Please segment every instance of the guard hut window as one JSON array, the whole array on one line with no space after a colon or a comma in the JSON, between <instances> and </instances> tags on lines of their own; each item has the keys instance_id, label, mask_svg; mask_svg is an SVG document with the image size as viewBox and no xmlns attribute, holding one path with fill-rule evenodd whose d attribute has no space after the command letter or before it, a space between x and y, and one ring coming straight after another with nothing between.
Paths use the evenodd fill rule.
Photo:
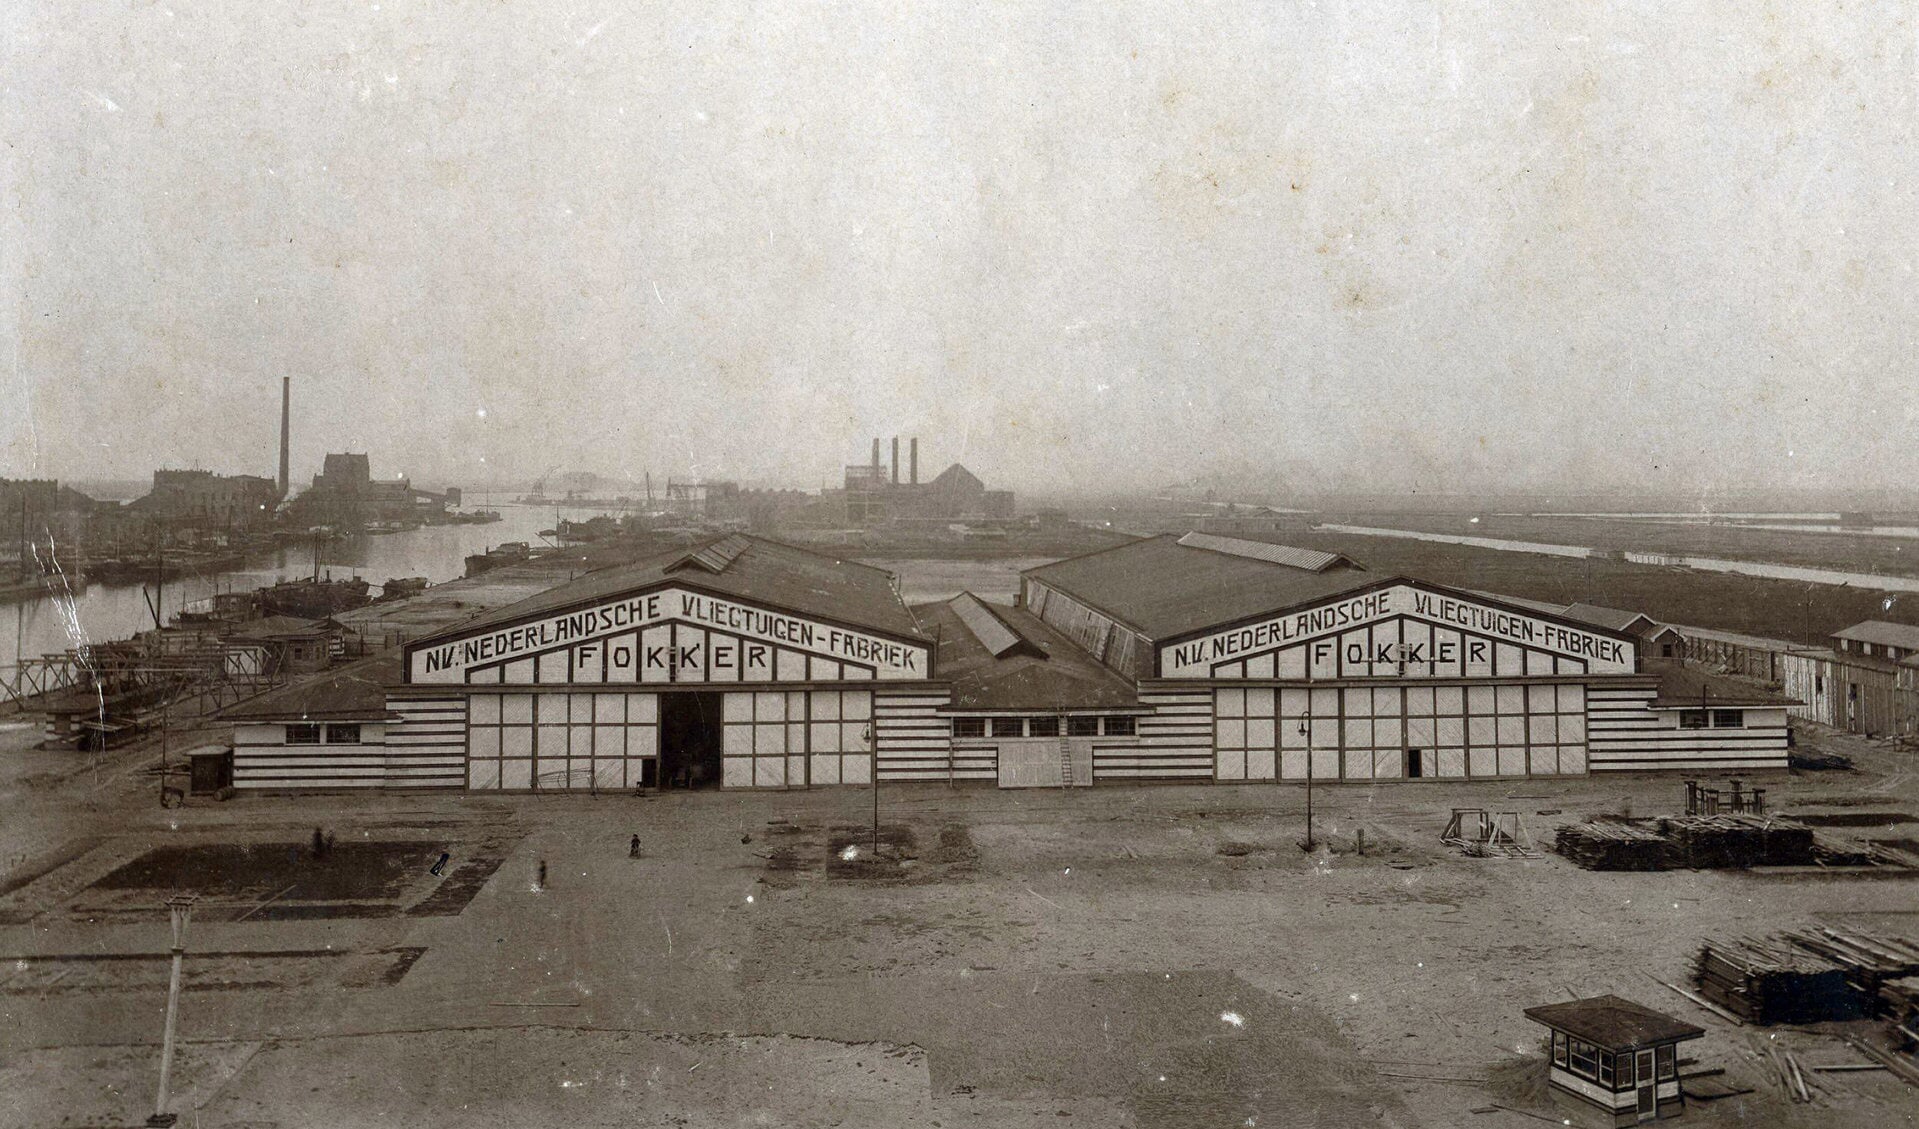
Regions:
<instances>
[{"instance_id":1,"label":"guard hut window","mask_svg":"<svg viewBox=\"0 0 1919 1129\"><path fill-rule=\"evenodd\" d=\"M1560 1066L1566 1066L1568 1062L1567 1036L1563 1032L1552 1031L1552 1049L1553 1061Z\"/></svg>"},{"instance_id":2,"label":"guard hut window","mask_svg":"<svg viewBox=\"0 0 1919 1129\"><path fill-rule=\"evenodd\" d=\"M1717 728L1744 728L1743 710L1720 709L1712 711L1712 727Z\"/></svg>"},{"instance_id":3,"label":"guard hut window","mask_svg":"<svg viewBox=\"0 0 1919 1129\"><path fill-rule=\"evenodd\" d=\"M952 737L957 738L977 738L984 737L986 733L986 722L984 718L972 717L959 717L952 719Z\"/></svg>"},{"instance_id":4,"label":"guard hut window","mask_svg":"<svg viewBox=\"0 0 1919 1129\"><path fill-rule=\"evenodd\" d=\"M1675 1076L1675 1046L1670 1044L1658 1046L1656 1050L1657 1068L1657 1079L1662 1080L1672 1080Z\"/></svg>"},{"instance_id":5,"label":"guard hut window","mask_svg":"<svg viewBox=\"0 0 1919 1129\"><path fill-rule=\"evenodd\" d=\"M1100 731L1100 718L1092 716L1072 716L1067 719L1067 735L1073 737L1085 737L1098 736Z\"/></svg>"},{"instance_id":6,"label":"guard hut window","mask_svg":"<svg viewBox=\"0 0 1919 1129\"><path fill-rule=\"evenodd\" d=\"M321 726L313 724L295 724L286 726L285 735L286 745L316 745L321 743Z\"/></svg>"},{"instance_id":7,"label":"guard hut window","mask_svg":"<svg viewBox=\"0 0 1919 1129\"><path fill-rule=\"evenodd\" d=\"M1685 729L1703 729L1708 727L1708 710L1681 710L1679 714L1679 727Z\"/></svg>"},{"instance_id":8,"label":"guard hut window","mask_svg":"<svg viewBox=\"0 0 1919 1129\"><path fill-rule=\"evenodd\" d=\"M1604 1086L1611 1087L1614 1082L1614 1056L1609 1052L1601 1050L1598 1055L1598 1081Z\"/></svg>"},{"instance_id":9,"label":"guard hut window","mask_svg":"<svg viewBox=\"0 0 1919 1129\"><path fill-rule=\"evenodd\" d=\"M1118 715L1105 717L1104 722L1104 731L1106 736L1134 736L1136 731L1135 718L1131 716Z\"/></svg>"},{"instance_id":10,"label":"guard hut window","mask_svg":"<svg viewBox=\"0 0 1919 1129\"><path fill-rule=\"evenodd\" d=\"M1059 718L1050 716L1034 717L1029 720L1028 735L1035 737L1055 737L1059 735Z\"/></svg>"},{"instance_id":11,"label":"guard hut window","mask_svg":"<svg viewBox=\"0 0 1919 1129\"><path fill-rule=\"evenodd\" d=\"M1574 1073L1589 1078L1595 1078L1597 1073L1597 1061L1594 1053L1595 1048L1590 1044L1578 1039L1572 1039L1570 1049L1570 1066Z\"/></svg>"},{"instance_id":12,"label":"guard hut window","mask_svg":"<svg viewBox=\"0 0 1919 1129\"><path fill-rule=\"evenodd\" d=\"M361 740L361 726L357 724L328 724L326 728L325 734L326 744L358 744Z\"/></svg>"},{"instance_id":13,"label":"guard hut window","mask_svg":"<svg viewBox=\"0 0 1919 1129\"><path fill-rule=\"evenodd\" d=\"M996 718L992 720L992 736L997 738L1004 737L1019 737L1023 735L1023 719L1016 717L1010 718Z\"/></svg>"}]
</instances>

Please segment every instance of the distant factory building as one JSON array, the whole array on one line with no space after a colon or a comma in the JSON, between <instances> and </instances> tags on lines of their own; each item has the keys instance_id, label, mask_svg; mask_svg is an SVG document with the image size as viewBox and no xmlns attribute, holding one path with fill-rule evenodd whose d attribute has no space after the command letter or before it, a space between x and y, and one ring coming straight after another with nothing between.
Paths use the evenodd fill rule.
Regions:
<instances>
[{"instance_id":1,"label":"distant factory building","mask_svg":"<svg viewBox=\"0 0 1919 1129\"><path fill-rule=\"evenodd\" d=\"M391 786L456 786L478 791L616 790L643 787L805 788L892 780L1073 787L1116 781L1401 781L1575 776L1619 770L1746 771L1786 767L1786 699L1646 654L1660 626L1605 609L1521 602L1368 571L1346 557L1239 538L1193 533L1155 537L1026 571L1018 607L994 607L972 596L907 607L888 572L740 533L586 576L408 645L377 702L363 680L341 684L341 701L289 694L305 715L250 716L260 725L310 726L314 717L378 728ZM300 729L297 758L256 729L235 765L237 787L328 787L327 756L365 771L373 762L344 739ZM294 757L304 774L299 785L248 771L248 757Z\"/></svg>"},{"instance_id":2,"label":"distant factory building","mask_svg":"<svg viewBox=\"0 0 1919 1129\"><path fill-rule=\"evenodd\" d=\"M289 510L299 522L357 529L376 523L410 523L443 515L450 501L456 501L458 496L415 489L407 478L376 479L372 476L369 457L364 453L329 453L324 458L322 472L314 477L310 488L295 498Z\"/></svg>"},{"instance_id":3,"label":"distant factory building","mask_svg":"<svg viewBox=\"0 0 1919 1129\"><path fill-rule=\"evenodd\" d=\"M207 470L160 469L154 472L151 492L130 504L128 510L170 524L230 526L270 520L282 496L278 485L272 478L250 475L219 475Z\"/></svg>"},{"instance_id":4,"label":"distant factory building","mask_svg":"<svg viewBox=\"0 0 1919 1129\"><path fill-rule=\"evenodd\" d=\"M902 476L900 439L892 439L890 471L881 461L881 440L873 439L870 463L844 467L843 492L846 523L861 526L908 523L940 524L964 521L1010 521L1015 515L1013 491L989 490L983 481L961 464L952 464L929 481L920 482L918 438L909 439L907 468Z\"/></svg>"}]
</instances>

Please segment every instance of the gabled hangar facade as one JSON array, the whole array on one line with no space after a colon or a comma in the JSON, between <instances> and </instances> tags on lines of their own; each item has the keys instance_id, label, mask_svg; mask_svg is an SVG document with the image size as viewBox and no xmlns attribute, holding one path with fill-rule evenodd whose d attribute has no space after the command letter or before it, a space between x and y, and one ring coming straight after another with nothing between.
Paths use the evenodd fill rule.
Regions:
<instances>
[{"instance_id":1,"label":"gabled hangar facade","mask_svg":"<svg viewBox=\"0 0 1919 1129\"><path fill-rule=\"evenodd\" d=\"M1235 537L1192 534L1151 538L1025 571L1015 607L993 606L971 595L907 607L886 571L745 535L595 573L406 646L381 704L378 726L309 741L321 699L288 690L247 706L247 747L235 753L240 787L460 787L476 791L624 790L640 787L802 788L901 781L1071 787L1122 781L1391 781L1575 776L1612 770L1748 771L1786 767L1786 700L1648 656L1672 630L1628 611L1517 600L1370 572L1347 558Z\"/></svg>"}]
</instances>

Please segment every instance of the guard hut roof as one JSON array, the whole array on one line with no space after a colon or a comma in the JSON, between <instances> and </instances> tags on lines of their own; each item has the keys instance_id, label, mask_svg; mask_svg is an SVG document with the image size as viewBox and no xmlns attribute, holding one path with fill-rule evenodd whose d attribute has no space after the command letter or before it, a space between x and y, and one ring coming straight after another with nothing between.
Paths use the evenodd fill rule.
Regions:
<instances>
[{"instance_id":1,"label":"guard hut roof","mask_svg":"<svg viewBox=\"0 0 1919 1129\"><path fill-rule=\"evenodd\" d=\"M1595 997L1525 1009L1524 1014L1536 1022L1617 1054L1657 1044L1677 1042L1702 1037L1703 1029L1615 995Z\"/></svg>"},{"instance_id":2,"label":"guard hut roof","mask_svg":"<svg viewBox=\"0 0 1919 1129\"><path fill-rule=\"evenodd\" d=\"M513 623L595 603L631 592L675 584L772 606L786 611L923 641L927 638L897 592L892 574L883 569L744 534L731 534L687 548L678 548L631 563L596 570L536 595L450 627L411 646L467 635L480 628Z\"/></svg>"},{"instance_id":3,"label":"guard hut roof","mask_svg":"<svg viewBox=\"0 0 1919 1129\"><path fill-rule=\"evenodd\" d=\"M1388 577L1368 571L1349 558L1247 537L1191 533L1160 535L1027 570L1023 575L1064 593L1156 640L1378 585Z\"/></svg>"},{"instance_id":4,"label":"guard hut roof","mask_svg":"<svg viewBox=\"0 0 1919 1129\"><path fill-rule=\"evenodd\" d=\"M386 706L387 686L400 682L400 660L398 652L390 652L336 668L329 672L295 682L237 704L220 714L224 719L241 722L376 721L397 718Z\"/></svg>"},{"instance_id":5,"label":"guard hut roof","mask_svg":"<svg viewBox=\"0 0 1919 1129\"><path fill-rule=\"evenodd\" d=\"M1122 711L1139 708L1133 684L1099 663L1060 632L1022 609L991 605L969 592L947 601L915 605L914 612L938 638L937 668L952 684L952 710L1045 712L1085 710Z\"/></svg>"}]
</instances>

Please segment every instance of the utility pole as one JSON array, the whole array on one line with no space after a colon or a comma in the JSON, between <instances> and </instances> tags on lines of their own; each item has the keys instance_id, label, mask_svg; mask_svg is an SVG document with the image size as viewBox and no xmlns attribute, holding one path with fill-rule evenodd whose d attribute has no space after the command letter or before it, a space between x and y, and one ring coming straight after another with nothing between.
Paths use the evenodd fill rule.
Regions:
<instances>
[{"instance_id":1,"label":"utility pole","mask_svg":"<svg viewBox=\"0 0 1919 1129\"><path fill-rule=\"evenodd\" d=\"M195 894L176 894L166 900L170 918L172 942L170 979L164 1030L160 1077L154 1112L145 1124L153 1129L164 1129L177 1123L177 1115L167 1112L170 1080L184 952L184 940L192 906L197 899Z\"/></svg>"},{"instance_id":2,"label":"utility pole","mask_svg":"<svg viewBox=\"0 0 1919 1129\"><path fill-rule=\"evenodd\" d=\"M1302 847L1308 854L1315 849L1313 823L1313 779L1315 772L1313 757L1314 751L1311 733L1312 690L1308 687L1306 708L1299 725L1299 732L1305 740L1307 757L1306 770L1306 837Z\"/></svg>"},{"instance_id":3,"label":"utility pole","mask_svg":"<svg viewBox=\"0 0 1919 1129\"><path fill-rule=\"evenodd\" d=\"M880 840L879 807L879 773L875 743L872 737L872 724L870 719L863 731L863 743L868 746L870 762L872 801L872 849L875 860L879 857Z\"/></svg>"}]
</instances>

